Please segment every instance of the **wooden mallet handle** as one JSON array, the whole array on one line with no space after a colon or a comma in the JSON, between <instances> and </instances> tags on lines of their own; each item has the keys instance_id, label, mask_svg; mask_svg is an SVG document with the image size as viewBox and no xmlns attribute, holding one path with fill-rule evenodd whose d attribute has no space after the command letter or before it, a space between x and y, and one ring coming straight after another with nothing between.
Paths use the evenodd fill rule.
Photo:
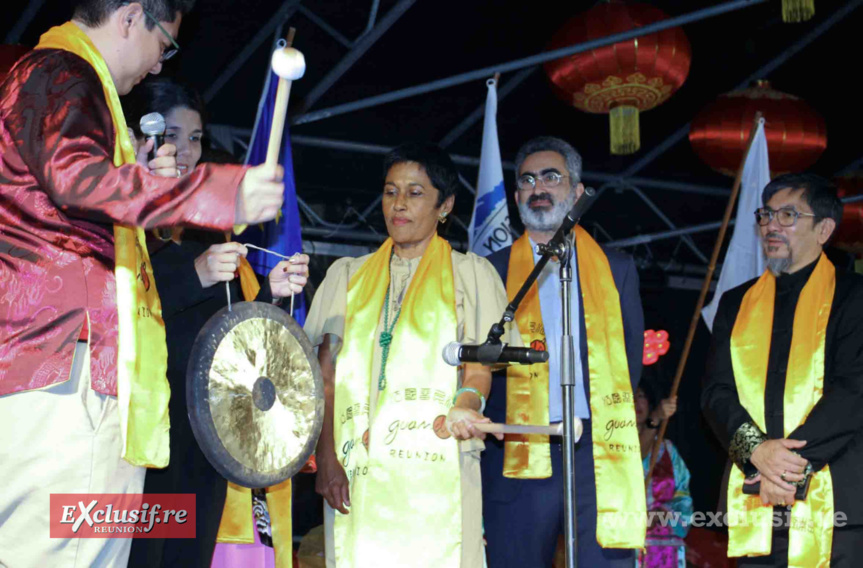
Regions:
<instances>
[{"instance_id":1,"label":"wooden mallet handle","mask_svg":"<svg viewBox=\"0 0 863 568\"><path fill-rule=\"evenodd\" d=\"M301 78L305 71L305 61L302 53L291 47L296 30L292 27L289 31L286 41L286 45L272 54L271 63L271 69L279 78L276 99L274 107L265 163L268 166L273 167L278 165L292 81ZM247 225L238 225L234 227L235 234L241 234L245 229ZM276 217L277 221L281 212Z\"/></svg>"},{"instance_id":2,"label":"wooden mallet handle","mask_svg":"<svg viewBox=\"0 0 863 568\"><path fill-rule=\"evenodd\" d=\"M265 163L269 166L278 165L280 148L283 135L292 81L302 77L305 70L305 62L302 53L292 47L295 32L295 28L290 28L285 47L273 53L271 64L273 70L279 78L275 104Z\"/></svg>"},{"instance_id":3,"label":"wooden mallet handle","mask_svg":"<svg viewBox=\"0 0 863 568\"><path fill-rule=\"evenodd\" d=\"M494 423L474 423L473 426L478 430L486 433L521 434L536 434L554 436L563 436L563 428L562 423L548 426L532 425L517 425ZM575 429L576 441L581 437L583 427L580 420L577 420Z\"/></svg>"}]
</instances>

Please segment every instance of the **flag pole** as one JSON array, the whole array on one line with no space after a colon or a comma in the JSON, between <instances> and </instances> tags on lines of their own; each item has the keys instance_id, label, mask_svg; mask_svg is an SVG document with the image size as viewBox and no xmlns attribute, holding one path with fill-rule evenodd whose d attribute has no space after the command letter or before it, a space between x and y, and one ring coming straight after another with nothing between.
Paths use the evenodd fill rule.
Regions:
<instances>
[{"instance_id":1,"label":"flag pole","mask_svg":"<svg viewBox=\"0 0 863 568\"><path fill-rule=\"evenodd\" d=\"M760 112L756 112L746 148L735 178L731 194L728 201L700 293L690 324L688 332L674 378L669 398L676 396L688 358L697 328L714 273L719 255L740 189L744 167L752 146L759 125L763 120L763 116ZM661 422L658 434L652 446L649 468L644 484L649 488L652 475L660 448L666 432L668 421L664 419Z\"/></svg>"}]
</instances>

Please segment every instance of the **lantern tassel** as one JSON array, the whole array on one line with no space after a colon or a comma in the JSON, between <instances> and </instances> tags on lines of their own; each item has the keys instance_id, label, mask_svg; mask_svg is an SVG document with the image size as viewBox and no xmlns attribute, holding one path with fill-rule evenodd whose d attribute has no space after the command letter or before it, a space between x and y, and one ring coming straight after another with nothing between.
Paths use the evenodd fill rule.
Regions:
<instances>
[{"instance_id":1,"label":"lantern tassel","mask_svg":"<svg viewBox=\"0 0 863 568\"><path fill-rule=\"evenodd\" d=\"M639 119L639 112L636 107L625 105L620 105L610 109L609 113L610 121L610 150L613 155L625 155L632 154L639 150L640 146Z\"/></svg>"},{"instance_id":2,"label":"lantern tassel","mask_svg":"<svg viewBox=\"0 0 863 568\"><path fill-rule=\"evenodd\" d=\"M795 23L807 21L813 17L815 12L814 0L782 0L782 17L784 22L789 23Z\"/></svg>"}]
</instances>

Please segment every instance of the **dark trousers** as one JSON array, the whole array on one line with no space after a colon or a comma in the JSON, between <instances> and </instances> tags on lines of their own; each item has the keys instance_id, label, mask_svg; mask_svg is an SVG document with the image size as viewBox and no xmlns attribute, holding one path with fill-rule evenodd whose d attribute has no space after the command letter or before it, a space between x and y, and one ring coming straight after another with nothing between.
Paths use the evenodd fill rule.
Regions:
<instances>
[{"instance_id":1,"label":"dark trousers","mask_svg":"<svg viewBox=\"0 0 863 568\"><path fill-rule=\"evenodd\" d=\"M171 458L169 466L164 469L148 469L145 480L144 493L175 493L196 495L196 539L133 539L128 568L210 568L227 492L227 482L210 464L195 441L188 418L171 413Z\"/></svg>"},{"instance_id":2,"label":"dark trousers","mask_svg":"<svg viewBox=\"0 0 863 568\"><path fill-rule=\"evenodd\" d=\"M489 568L550 568L560 536L564 530L563 468L561 438L552 438L551 452L552 464L552 477L547 479L529 480L506 480L507 495L484 493L483 511ZM577 558L579 566L594 568L631 568L634 564L634 550L602 549L596 541L596 494L590 430L585 420L585 431L575 453L577 529ZM485 450L502 451L499 446ZM487 446L496 442L487 440Z\"/></svg>"},{"instance_id":3,"label":"dark trousers","mask_svg":"<svg viewBox=\"0 0 863 568\"><path fill-rule=\"evenodd\" d=\"M863 567L863 527L855 526L853 527L834 528L830 564L831 568L856 568ZM764 567L784 568L788 566L789 534L787 530L774 530L771 554L767 556L748 558L738 558L737 563L737 568Z\"/></svg>"}]
</instances>

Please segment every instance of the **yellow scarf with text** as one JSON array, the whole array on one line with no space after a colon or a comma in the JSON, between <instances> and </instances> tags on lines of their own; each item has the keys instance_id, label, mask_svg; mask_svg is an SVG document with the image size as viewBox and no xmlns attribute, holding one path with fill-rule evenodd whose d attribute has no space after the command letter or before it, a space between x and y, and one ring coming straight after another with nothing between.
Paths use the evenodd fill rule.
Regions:
<instances>
[{"instance_id":1,"label":"yellow scarf with text","mask_svg":"<svg viewBox=\"0 0 863 568\"><path fill-rule=\"evenodd\" d=\"M131 465L165 468L169 461L169 421L168 408L170 389L166 376L167 366L167 349L160 302L142 229L114 224L116 300L118 319L117 391L123 448L122 457ZM136 158L116 88L105 61L85 33L74 22L68 22L43 34L36 49L61 49L79 56L92 66L100 79L113 122L115 133L114 166L135 163Z\"/></svg>"},{"instance_id":2,"label":"yellow scarf with text","mask_svg":"<svg viewBox=\"0 0 863 568\"><path fill-rule=\"evenodd\" d=\"M393 242L389 238L359 269L348 284L344 343L337 360L334 408L335 449L350 481L351 509L347 516L336 511L335 530L336 563L341 568L364 568L385 565L418 568L459 568L461 556L462 516L458 444L445 428L445 421L458 381L457 370L444 362L441 355L444 346L457 339L454 279L450 245L436 234L424 253L406 293L393 334L386 370L387 387L379 392L374 416L369 416L371 388L378 389L378 377L373 373L374 355L373 342L380 341L377 331L388 289ZM390 323L396 314L389 313Z\"/></svg>"},{"instance_id":3,"label":"yellow scarf with text","mask_svg":"<svg viewBox=\"0 0 863 568\"><path fill-rule=\"evenodd\" d=\"M792 340L786 375L783 411L785 437L801 425L823 394L826 331L835 291L835 268L823 252L813 272L800 294L794 313ZM761 430L766 433L764 402L775 298L776 278L767 270L744 295L731 335L731 354L734 376L740 402ZM789 538L789 568L829 567L830 563L834 514L832 479L828 466L812 476L806 500L795 502L792 508ZM728 557L769 555L772 547L773 506L762 505L759 495L743 495L744 473L735 466L731 471L728 489L729 535Z\"/></svg>"},{"instance_id":4,"label":"yellow scarf with text","mask_svg":"<svg viewBox=\"0 0 863 568\"><path fill-rule=\"evenodd\" d=\"M583 228L575 226L575 237L580 291L582 299L587 339L592 440L597 498L597 541L603 548L644 548L646 528L646 501L639 441L624 336L619 296L607 258L601 248ZM507 369L507 424L544 425L549 424L549 367L547 363L529 365L513 365ZM542 435L507 435L505 443L504 476L527 479L546 478L552 476L549 437ZM537 283L533 284L516 314L516 320L525 345L538 349L546 349L546 343ZM512 245L507 282L507 296L513 298L534 267L534 255L526 232Z\"/></svg>"},{"instance_id":5,"label":"yellow scarf with text","mask_svg":"<svg viewBox=\"0 0 863 568\"><path fill-rule=\"evenodd\" d=\"M292 522L292 483L289 479L279 484L266 489L266 499L270 520L275 558L275 567L280 568L291 568L293 547ZM227 493L216 542L230 544L253 544L255 527L252 508L252 498L251 489L227 481ZM260 290L256 274L247 260L242 256L239 269L241 289L245 301L254 301Z\"/></svg>"}]
</instances>

